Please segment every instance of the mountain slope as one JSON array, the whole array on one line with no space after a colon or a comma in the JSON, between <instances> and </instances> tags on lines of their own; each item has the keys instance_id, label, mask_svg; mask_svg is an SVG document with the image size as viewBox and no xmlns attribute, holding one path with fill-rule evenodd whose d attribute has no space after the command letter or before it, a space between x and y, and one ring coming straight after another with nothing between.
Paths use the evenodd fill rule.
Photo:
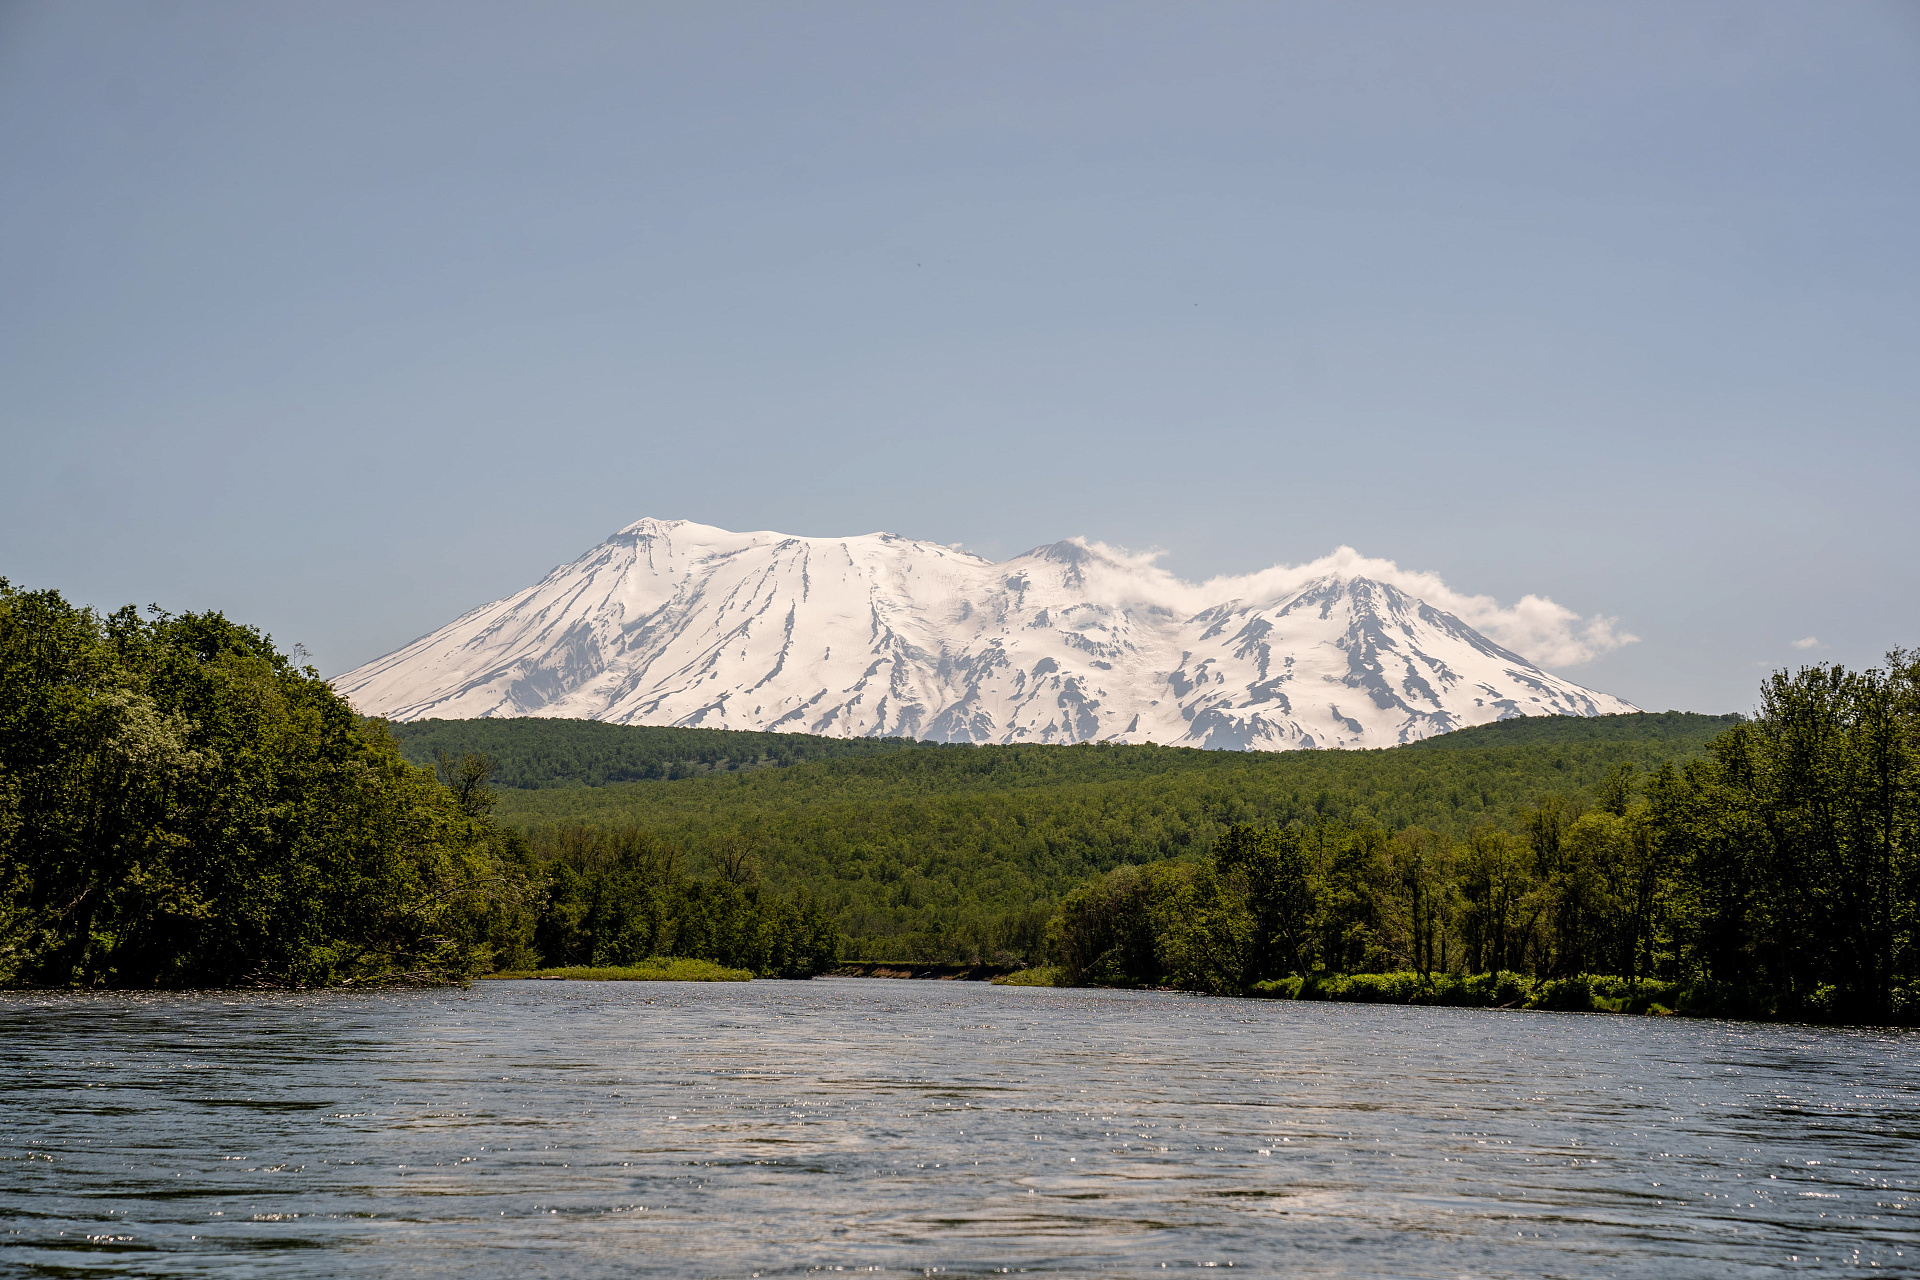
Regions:
<instances>
[{"instance_id":1,"label":"mountain slope","mask_svg":"<svg viewBox=\"0 0 1920 1280\"><path fill-rule=\"evenodd\" d=\"M994 743L1112 741L1255 749L1386 746L1516 715L1605 715L1635 708L1554 676L1389 582L1342 571L1273 584L1237 598L1212 601L1165 575L1143 575L1139 561L1078 540L1051 544L1000 564L945 546L883 534L816 540L645 518L528 588L466 614L449 625L333 682L362 712L396 719L549 716L644 724Z\"/></svg>"},{"instance_id":2,"label":"mountain slope","mask_svg":"<svg viewBox=\"0 0 1920 1280\"><path fill-rule=\"evenodd\" d=\"M529 834L577 824L600 829L640 827L686 851L690 868L703 872L744 848L770 886L783 894L804 890L829 908L866 958L947 958L956 933L981 939L1032 911L1037 936L1052 902L1089 878L1118 866L1203 854L1233 822L1315 829L1323 819L1395 830L1416 824L1458 842L1480 825L1524 834L1527 809L1547 795L1588 803L1619 765L1632 762L1640 779L1663 762L1697 756L1720 729L1708 716L1658 725L1666 716L1627 715L1586 722L1559 718L1507 722L1550 731L1544 741L1434 750L1429 742L1378 751L1214 752L1150 746L903 746L853 756L606 785L503 789L496 819ZM497 728L527 721L472 721L474 749L498 749ZM1585 726L1603 726L1608 732L1589 740L1557 741ZM613 732L641 735L676 731L631 727ZM1461 736L1486 744L1486 729L1469 729Z\"/></svg>"}]
</instances>

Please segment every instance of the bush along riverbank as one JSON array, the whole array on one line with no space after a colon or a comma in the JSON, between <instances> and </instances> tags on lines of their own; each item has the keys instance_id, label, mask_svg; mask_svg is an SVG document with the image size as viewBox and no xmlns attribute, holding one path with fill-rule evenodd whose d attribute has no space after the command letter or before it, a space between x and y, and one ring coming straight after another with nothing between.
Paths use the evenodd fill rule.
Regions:
<instances>
[{"instance_id":1,"label":"bush along riverbank","mask_svg":"<svg viewBox=\"0 0 1920 1280\"><path fill-rule=\"evenodd\" d=\"M1474 1008L1522 1009L1664 1016L1674 1014L1714 1016L1726 1011L1724 993L1674 982L1638 981L1611 975L1584 974L1544 980L1509 971L1487 974L1423 973L1404 970L1388 972L1284 977L1255 982L1245 994L1254 998ZM1056 966L1038 966L993 979L994 985L1056 987L1071 986L1066 970Z\"/></svg>"},{"instance_id":2,"label":"bush along riverbank","mask_svg":"<svg viewBox=\"0 0 1920 1280\"><path fill-rule=\"evenodd\" d=\"M1281 978L1256 983L1250 994L1264 998L1482 1008L1517 1008L1571 1012L1600 1012L1652 1015L1721 1013L1713 991L1701 991L1677 982L1637 981L1613 975L1580 974L1562 978L1537 979L1512 971L1474 975L1399 971L1392 972Z\"/></svg>"}]
</instances>

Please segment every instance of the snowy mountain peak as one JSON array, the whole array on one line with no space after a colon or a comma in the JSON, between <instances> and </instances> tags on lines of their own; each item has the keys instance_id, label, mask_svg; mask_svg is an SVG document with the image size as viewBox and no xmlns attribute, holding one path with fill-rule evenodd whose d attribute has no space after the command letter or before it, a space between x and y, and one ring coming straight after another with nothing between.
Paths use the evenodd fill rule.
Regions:
<instances>
[{"instance_id":1,"label":"snowy mountain peak","mask_svg":"<svg viewBox=\"0 0 1920 1280\"><path fill-rule=\"evenodd\" d=\"M1315 565L1190 585L1143 558L1074 537L996 564L962 549L883 533L836 539L733 532L691 522L644 518L543 578L333 682L362 712L401 719L534 715L651 724L1006 743L1141 742L1241 749L1386 746L1514 715L1622 713L1633 706L1551 675L1399 585L1360 572L1372 563L1345 548ZM1544 618L1560 607L1529 597Z\"/></svg>"}]
</instances>

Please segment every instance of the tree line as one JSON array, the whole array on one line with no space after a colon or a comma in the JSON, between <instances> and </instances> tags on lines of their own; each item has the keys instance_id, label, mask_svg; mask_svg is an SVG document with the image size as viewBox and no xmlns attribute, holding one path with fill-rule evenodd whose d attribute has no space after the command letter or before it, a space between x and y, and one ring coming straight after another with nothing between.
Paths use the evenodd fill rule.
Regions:
<instances>
[{"instance_id":1,"label":"tree line","mask_svg":"<svg viewBox=\"0 0 1920 1280\"><path fill-rule=\"evenodd\" d=\"M1393 830L1417 825L1453 840L1482 825L1512 831L1541 794L1586 795L1624 763L1645 771L1698 752L1739 718L1669 712L1594 718L1544 717L1467 729L1413 745L1373 751L1229 752L1142 745L948 747L796 762L790 768L707 772L695 777L604 786L504 790L498 814L533 837L552 826L640 827L685 849L689 866L712 875L722 850L749 847L769 887L812 894L848 936L851 959L1040 963L1046 958L1046 921L1065 893L1116 866L1198 858L1234 824L1311 827L1323 820ZM541 737L591 736L581 722L540 721Z\"/></svg>"},{"instance_id":2,"label":"tree line","mask_svg":"<svg viewBox=\"0 0 1920 1280\"><path fill-rule=\"evenodd\" d=\"M834 921L804 889L790 899L763 889L750 853L738 846L720 851L716 873L703 878L686 874L683 851L644 830L632 827L604 831L573 824L536 833L532 847L547 870L547 893L526 941L544 966L621 966L659 955L702 959L772 977L807 978L827 970L838 960L842 937Z\"/></svg>"},{"instance_id":3,"label":"tree line","mask_svg":"<svg viewBox=\"0 0 1920 1280\"><path fill-rule=\"evenodd\" d=\"M880 755L906 750L934 748L938 745L900 738L827 738L807 734L622 725L592 721L525 717L466 720L425 720L389 725L403 753L413 764L428 765L441 756L483 755L493 764L492 784L515 789L566 788L648 780L673 780L744 769L781 768L812 760Z\"/></svg>"},{"instance_id":4,"label":"tree line","mask_svg":"<svg viewBox=\"0 0 1920 1280\"><path fill-rule=\"evenodd\" d=\"M582 956L640 958L650 948L790 976L819 969L838 939L816 909L762 891L743 872L724 882L668 869L641 884L627 842L605 858L594 840L545 848L493 819L492 767L480 754L441 752L432 769L407 763L384 722L361 719L310 666L298 666L263 634L214 612L178 614L127 607L105 615L0 579L0 985L103 987L280 986L457 981L501 967L569 963Z\"/></svg>"},{"instance_id":5,"label":"tree line","mask_svg":"<svg viewBox=\"0 0 1920 1280\"><path fill-rule=\"evenodd\" d=\"M1541 981L1591 976L1680 987L1693 1008L1764 1016L1906 1022L1920 1019L1920 654L1895 650L1883 667L1855 673L1833 665L1776 673L1764 685L1758 714L1716 737L1705 756L1646 770L1625 761L1584 795L1545 794L1508 827L1481 822L1460 835L1322 817L1312 822L1232 825L1200 859L1121 866L1067 894L1047 927L1051 956L1072 983L1170 986L1232 994L1353 974L1514 974Z\"/></svg>"}]
</instances>

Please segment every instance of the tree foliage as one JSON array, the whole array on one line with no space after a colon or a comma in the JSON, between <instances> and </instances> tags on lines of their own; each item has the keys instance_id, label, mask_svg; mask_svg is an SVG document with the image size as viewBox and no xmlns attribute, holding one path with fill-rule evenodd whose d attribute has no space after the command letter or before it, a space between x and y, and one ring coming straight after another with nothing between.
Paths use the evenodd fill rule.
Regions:
<instances>
[{"instance_id":1,"label":"tree foliage","mask_svg":"<svg viewBox=\"0 0 1920 1280\"><path fill-rule=\"evenodd\" d=\"M1625 765L1638 772L1703 748L1735 718L1667 714L1603 717L1601 729L1571 716L1553 718L1518 746L1484 726L1409 747L1357 752L1222 752L1152 746L1038 746L929 748L605 786L504 790L495 816L533 836L553 826L641 827L686 850L691 869L716 874L725 848L750 847L767 885L784 894L806 888L834 915L858 958L975 961L1037 960L1044 954L1046 920L1065 893L1120 865L1200 858L1234 824L1310 828L1324 820L1391 829L1417 826L1458 839L1477 826L1517 830L1534 796L1557 793L1587 794ZM541 733L586 730L580 722L548 721ZM1432 747L1451 738L1494 745Z\"/></svg>"},{"instance_id":2,"label":"tree foliage","mask_svg":"<svg viewBox=\"0 0 1920 1280\"><path fill-rule=\"evenodd\" d=\"M495 935L507 930L525 875L524 841L463 808L456 795L404 761L380 725L361 721L311 668L298 669L261 634L215 613L141 616L129 606L105 617L69 604L56 591L25 592L0 579L0 983L95 986L293 984L458 978L488 966Z\"/></svg>"},{"instance_id":3,"label":"tree foliage","mask_svg":"<svg viewBox=\"0 0 1920 1280\"><path fill-rule=\"evenodd\" d=\"M808 897L763 891L747 845L714 845L718 875L686 875L673 848L644 832L547 831L537 847L492 820L499 766L482 752L435 747L429 769L407 763L384 722L359 718L311 668L297 668L266 636L215 613L141 616L129 606L103 618L48 591L22 592L0 578L0 985L153 987L456 981L497 968L629 963L662 954L707 959L769 975L810 976L835 960L841 940L832 920Z\"/></svg>"},{"instance_id":4,"label":"tree foliage","mask_svg":"<svg viewBox=\"0 0 1920 1280\"><path fill-rule=\"evenodd\" d=\"M732 849L720 874L702 880L683 873L681 851L634 827L606 832L570 826L541 833L535 847L548 868L549 886L531 941L544 966L621 966L660 956L702 959L772 977L807 978L827 970L838 958L840 938L834 923L805 891L790 899L763 890L745 850Z\"/></svg>"},{"instance_id":5,"label":"tree foliage","mask_svg":"<svg viewBox=\"0 0 1920 1280\"><path fill-rule=\"evenodd\" d=\"M1604 771L1586 794L1543 793L1504 827L1483 820L1461 834L1321 816L1312 823L1232 825L1200 860L1117 868L1066 895L1048 929L1053 956L1074 982L1178 986L1214 992L1244 992L1285 977L1318 983L1337 974L1512 975L1588 990L1605 973L1627 983L1682 984L1698 1008L1773 1016L1908 1022L1920 1017L1920 658L1897 650L1882 670L1813 667L1769 679L1756 718L1731 726L1701 759L1660 765L1644 778L1631 762Z\"/></svg>"},{"instance_id":6,"label":"tree foliage","mask_svg":"<svg viewBox=\"0 0 1920 1280\"><path fill-rule=\"evenodd\" d=\"M429 765L443 757L483 756L494 768L489 780L495 785L515 789L595 786L642 780L671 780L739 769L778 768L813 760L881 755L916 749L938 749L938 745L901 738L830 738L804 734L625 725L546 718L493 718L473 720L423 720L389 726L403 753L414 764Z\"/></svg>"},{"instance_id":7,"label":"tree foliage","mask_svg":"<svg viewBox=\"0 0 1920 1280\"><path fill-rule=\"evenodd\" d=\"M1711 758L1659 773L1649 790L1662 868L1672 879L1676 946L1719 986L1788 1011L1876 1020L1911 1019L1920 1008L1920 944L1915 918L1920 899L1920 654L1896 649L1883 668L1854 673L1833 665L1776 673L1763 687L1760 715L1716 741Z\"/></svg>"}]
</instances>

